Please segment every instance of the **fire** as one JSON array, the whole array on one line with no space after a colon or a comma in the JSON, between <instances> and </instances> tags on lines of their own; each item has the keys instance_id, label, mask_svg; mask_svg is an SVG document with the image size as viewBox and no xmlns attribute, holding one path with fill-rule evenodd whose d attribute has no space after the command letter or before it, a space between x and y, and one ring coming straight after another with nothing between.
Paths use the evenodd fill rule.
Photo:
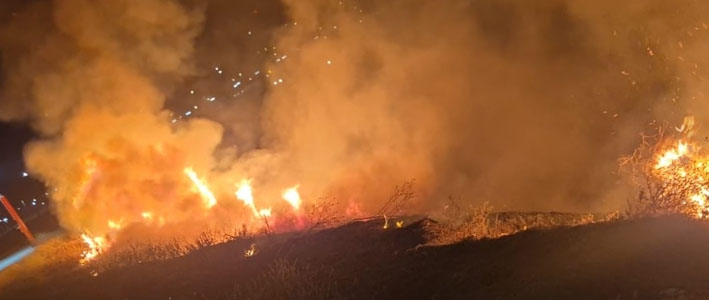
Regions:
<instances>
[{"instance_id":1,"label":"fire","mask_svg":"<svg viewBox=\"0 0 709 300\"><path fill-rule=\"evenodd\" d=\"M123 220L117 221L109 220L107 223L108 227L111 229L117 230L121 229Z\"/></svg>"},{"instance_id":2,"label":"fire","mask_svg":"<svg viewBox=\"0 0 709 300\"><path fill-rule=\"evenodd\" d=\"M89 249L83 252L82 257L80 261L81 264L85 264L94 259L99 255L105 251L109 246L109 244L106 238L98 236L92 237L87 234L82 234L81 237L84 242L88 247Z\"/></svg>"},{"instance_id":3,"label":"fire","mask_svg":"<svg viewBox=\"0 0 709 300\"><path fill-rule=\"evenodd\" d=\"M238 188L235 194L238 199L243 201L245 205L251 209L255 216L259 216L260 214L256 208L254 202L251 185L251 179L244 179L238 184Z\"/></svg>"},{"instance_id":4,"label":"fire","mask_svg":"<svg viewBox=\"0 0 709 300\"><path fill-rule=\"evenodd\" d=\"M681 127L676 129L683 135L670 149L664 149L657 154L653 168L650 172L652 177L660 182L663 189L657 196L682 207L677 207L678 212L683 212L698 218L703 218L709 210L707 199L709 193L709 154L692 141L694 120L689 116ZM679 201L672 201L674 197L679 197Z\"/></svg>"},{"instance_id":5,"label":"fire","mask_svg":"<svg viewBox=\"0 0 709 300\"><path fill-rule=\"evenodd\" d=\"M258 215L262 217L270 217L272 213L271 209L270 208L268 209L262 209L258 211Z\"/></svg>"},{"instance_id":6,"label":"fire","mask_svg":"<svg viewBox=\"0 0 709 300\"><path fill-rule=\"evenodd\" d=\"M404 222L402 219L401 221L397 221L396 223L396 227L399 228L403 228Z\"/></svg>"},{"instance_id":7,"label":"fire","mask_svg":"<svg viewBox=\"0 0 709 300\"><path fill-rule=\"evenodd\" d=\"M246 257L250 257L256 254L256 245L257 244L253 243L249 246L251 247L245 251L244 256Z\"/></svg>"},{"instance_id":8,"label":"fire","mask_svg":"<svg viewBox=\"0 0 709 300\"><path fill-rule=\"evenodd\" d=\"M289 203L293 208L295 211L299 210L301 203L301 199L299 194L297 190L299 186L300 185L296 185L283 191L282 194L283 199Z\"/></svg>"},{"instance_id":9,"label":"fire","mask_svg":"<svg viewBox=\"0 0 709 300\"><path fill-rule=\"evenodd\" d=\"M145 211L141 213L142 218L146 220L152 220L153 218L153 213L148 211Z\"/></svg>"},{"instance_id":10,"label":"fire","mask_svg":"<svg viewBox=\"0 0 709 300\"><path fill-rule=\"evenodd\" d=\"M681 140L677 143L677 147L666 151L666 152L659 157L654 169L659 169L669 167L675 162L683 157L688 154L688 150L689 148L687 143Z\"/></svg>"},{"instance_id":11,"label":"fire","mask_svg":"<svg viewBox=\"0 0 709 300\"><path fill-rule=\"evenodd\" d=\"M194 184L197 188L201 196L204 200L207 208L210 208L216 205L217 201L215 197L208 187L201 181L191 167L189 167L184 169L184 172Z\"/></svg>"}]
</instances>

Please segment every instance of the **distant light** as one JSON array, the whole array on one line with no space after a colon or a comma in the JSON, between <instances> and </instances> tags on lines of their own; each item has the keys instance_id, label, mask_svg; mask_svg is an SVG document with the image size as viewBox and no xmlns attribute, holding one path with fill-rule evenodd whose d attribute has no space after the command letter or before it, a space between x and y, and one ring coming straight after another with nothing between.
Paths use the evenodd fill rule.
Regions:
<instances>
[{"instance_id":1,"label":"distant light","mask_svg":"<svg viewBox=\"0 0 709 300\"><path fill-rule=\"evenodd\" d=\"M187 111L186 113L185 111L185 116L189 116L193 113L191 111Z\"/></svg>"},{"instance_id":2,"label":"distant light","mask_svg":"<svg viewBox=\"0 0 709 300\"><path fill-rule=\"evenodd\" d=\"M332 63L331 59L330 61L329 59L327 62L328 65L331 65Z\"/></svg>"},{"instance_id":3,"label":"distant light","mask_svg":"<svg viewBox=\"0 0 709 300\"><path fill-rule=\"evenodd\" d=\"M1 220L5 223L9 223L7 222L9 221L7 217L6 217Z\"/></svg>"},{"instance_id":4,"label":"distant light","mask_svg":"<svg viewBox=\"0 0 709 300\"><path fill-rule=\"evenodd\" d=\"M239 82L236 82L233 86L233 88L238 88L241 84L240 80Z\"/></svg>"},{"instance_id":5,"label":"distant light","mask_svg":"<svg viewBox=\"0 0 709 300\"><path fill-rule=\"evenodd\" d=\"M23 172L21 173L22 177L27 177L30 175L26 172Z\"/></svg>"},{"instance_id":6,"label":"distant light","mask_svg":"<svg viewBox=\"0 0 709 300\"><path fill-rule=\"evenodd\" d=\"M190 90L190 94L194 94L196 92L194 90Z\"/></svg>"}]
</instances>

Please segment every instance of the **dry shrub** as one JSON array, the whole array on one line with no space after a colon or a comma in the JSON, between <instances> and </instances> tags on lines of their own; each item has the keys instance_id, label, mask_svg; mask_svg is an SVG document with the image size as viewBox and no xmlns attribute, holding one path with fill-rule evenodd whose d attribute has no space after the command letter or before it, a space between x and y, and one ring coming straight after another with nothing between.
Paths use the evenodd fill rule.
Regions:
<instances>
[{"instance_id":1,"label":"dry shrub","mask_svg":"<svg viewBox=\"0 0 709 300\"><path fill-rule=\"evenodd\" d=\"M450 244L466 240L472 240L488 238L496 238L531 229L547 229L566 226L575 226L593 223L610 221L618 218L619 214L615 212L608 214L580 214L549 212L494 212L492 207L487 201L479 206L470 206L466 209L461 208L453 198L449 196L449 203L441 216L441 223L427 228L429 245L439 245Z\"/></svg>"},{"instance_id":2,"label":"dry shrub","mask_svg":"<svg viewBox=\"0 0 709 300\"><path fill-rule=\"evenodd\" d=\"M394 215L398 215L402 213L405 205L416 199L416 194L414 191L415 180L411 180L396 186L393 192L384 204L377 213L378 216Z\"/></svg>"},{"instance_id":3,"label":"dry shrub","mask_svg":"<svg viewBox=\"0 0 709 300\"><path fill-rule=\"evenodd\" d=\"M277 259L261 274L250 282L243 284L237 284L234 289L232 299L245 300L271 300L275 299L306 300L346 299L340 293L336 283L332 278L335 269L322 266L318 267L314 267L308 264L301 263L296 260L290 261L282 259Z\"/></svg>"},{"instance_id":4,"label":"dry shrub","mask_svg":"<svg viewBox=\"0 0 709 300\"><path fill-rule=\"evenodd\" d=\"M486 201L483 205L477 207L471 206L466 209L461 208L453 198L449 197L449 205L445 208L441 223L437 226L428 228L429 234L427 238L430 244L436 245L449 244L468 239L480 239L490 236L490 215L492 208Z\"/></svg>"},{"instance_id":5,"label":"dry shrub","mask_svg":"<svg viewBox=\"0 0 709 300\"><path fill-rule=\"evenodd\" d=\"M694 160L685 157L669 166L659 170L655 167L657 163L657 154L677 145L677 140L666 135L668 126L665 124L658 127L656 135L642 135L640 146L630 155L619 160L622 174L627 175L637 192L637 196L629 199L626 214L629 217L653 216L671 214L681 214L693 216L703 209L688 199L692 196L702 192L702 188L707 185L708 175L704 167L697 167ZM676 176L681 171L686 173L686 176Z\"/></svg>"},{"instance_id":6,"label":"dry shrub","mask_svg":"<svg viewBox=\"0 0 709 300\"><path fill-rule=\"evenodd\" d=\"M332 227L342 223L344 218L340 213L339 204L335 198L321 198L315 203L306 207L306 213L309 225L307 232L315 231L320 229Z\"/></svg>"}]
</instances>

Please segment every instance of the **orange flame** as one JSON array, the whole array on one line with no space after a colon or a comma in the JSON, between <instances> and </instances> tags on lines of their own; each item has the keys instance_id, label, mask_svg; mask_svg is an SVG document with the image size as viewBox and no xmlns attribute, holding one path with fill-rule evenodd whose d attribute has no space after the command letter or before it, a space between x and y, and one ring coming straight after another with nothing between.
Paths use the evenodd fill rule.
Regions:
<instances>
[{"instance_id":1,"label":"orange flame","mask_svg":"<svg viewBox=\"0 0 709 300\"><path fill-rule=\"evenodd\" d=\"M83 252L82 257L80 261L81 264L85 264L94 259L105 251L109 246L107 239L103 237L98 236L96 237L92 237L87 234L82 234L81 237L84 242L88 247L89 249Z\"/></svg>"},{"instance_id":2,"label":"orange flame","mask_svg":"<svg viewBox=\"0 0 709 300\"><path fill-rule=\"evenodd\" d=\"M301 203L301 199L299 194L297 190L299 186L300 185L296 185L292 187L287 189L285 189L282 193L282 195L283 199L289 203L295 211L299 210Z\"/></svg>"},{"instance_id":3,"label":"orange flame","mask_svg":"<svg viewBox=\"0 0 709 300\"><path fill-rule=\"evenodd\" d=\"M243 201L245 205L251 209L255 216L260 216L259 212L256 208L254 202L251 185L251 179L244 179L238 184L238 188L235 194L238 199Z\"/></svg>"},{"instance_id":4,"label":"orange flame","mask_svg":"<svg viewBox=\"0 0 709 300\"><path fill-rule=\"evenodd\" d=\"M673 148L668 150L658 158L657 164L655 165L655 169L659 169L669 167L675 162L688 154L688 150L689 148L687 143L681 140L680 139L676 148Z\"/></svg>"},{"instance_id":5,"label":"orange flame","mask_svg":"<svg viewBox=\"0 0 709 300\"><path fill-rule=\"evenodd\" d=\"M691 138L694 133L694 120L691 116L684 119L683 125L675 129L682 134L682 138L678 140L676 146L657 154L656 162L652 174L662 182L665 187L669 189L666 193L669 195L679 194L684 199L682 210L692 214L696 217L701 218L705 217L705 213L709 208L707 205L707 198L709 195L709 182L705 179L709 178L709 155L701 151L701 147L691 141Z\"/></svg>"},{"instance_id":6,"label":"orange flame","mask_svg":"<svg viewBox=\"0 0 709 300\"><path fill-rule=\"evenodd\" d=\"M208 187L201 181L191 167L189 167L184 169L184 172L194 184L197 188L201 196L205 202L206 208L211 208L216 205L217 201L215 197Z\"/></svg>"}]
</instances>

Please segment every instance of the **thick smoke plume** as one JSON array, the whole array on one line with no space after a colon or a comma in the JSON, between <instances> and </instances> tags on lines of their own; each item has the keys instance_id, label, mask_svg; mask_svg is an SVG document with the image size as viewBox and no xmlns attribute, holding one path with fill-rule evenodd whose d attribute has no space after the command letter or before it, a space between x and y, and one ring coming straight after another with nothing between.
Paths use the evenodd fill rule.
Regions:
<instances>
[{"instance_id":1,"label":"thick smoke plume","mask_svg":"<svg viewBox=\"0 0 709 300\"><path fill-rule=\"evenodd\" d=\"M686 114L696 114L699 123L706 121L704 88L709 6L696 1L649 1L620 5L616 2L568 0L533 2L503 0L403 1L197 1L57 0L5 5L2 20L2 97L0 119L29 122L43 136L26 147L26 162L32 174L43 179L51 189L57 214L67 229L105 231L107 219L125 222L179 222L193 217L217 216L240 209L233 195L236 182L252 177L257 200L264 206L275 206L281 189L298 183L306 200L313 202L321 196L338 198L343 206L366 214L378 211L395 185L414 179L419 197L408 212L428 212L443 207L450 195L472 204L488 201L500 209L545 210L608 210L621 208L627 194L616 173L618 157L633 151L639 136L652 122L677 122ZM174 116L166 107L192 106L186 91L212 89L215 83L203 75L217 65L225 70L262 69L257 89L239 98L199 103L202 118L172 123ZM216 209L205 213L201 198L182 171L190 166L210 185L220 202ZM262 46L288 56L282 62L252 54Z\"/></svg>"},{"instance_id":2,"label":"thick smoke plume","mask_svg":"<svg viewBox=\"0 0 709 300\"><path fill-rule=\"evenodd\" d=\"M172 1L157 0L143 1L105 1L68 0L36 3L11 17L3 33L5 73L3 110L3 117L11 119L29 119L43 138L28 145L25 151L25 160L30 171L44 180L51 189L55 210L62 224L69 229L104 231L108 220L130 223L144 212L161 211L172 220L178 221L189 216L189 209L200 199L190 196L183 172L186 163L199 171L206 172L214 148L221 139L221 125L205 120L195 120L177 127L171 127L169 112L164 111L165 91L191 72L190 60L193 50L193 41L199 32L203 16L199 7L187 7Z\"/></svg>"},{"instance_id":3,"label":"thick smoke plume","mask_svg":"<svg viewBox=\"0 0 709 300\"><path fill-rule=\"evenodd\" d=\"M532 2L494 0L433 2L423 1L370 1L366 2L288 1L293 22L278 41L281 48L297 50L276 73L287 78L287 85L272 89L265 102L267 138L288 153L299 178L358 198L371 210L381 203L394 184L414 177L424 196L424 207L441 207L449 194L474 202L490 201L494 206L510 209L561 210L606 210L622 208L626 189L616 183L617 157L629 152L638 144L638 135L654 121L679 121L686 113L701 114L694 105L704 102L701 87L704 48L707 44L706 5L693 1L675 2L649 1L620 7L613 1L560 1Z\"/></svg>"}]
</instances>

